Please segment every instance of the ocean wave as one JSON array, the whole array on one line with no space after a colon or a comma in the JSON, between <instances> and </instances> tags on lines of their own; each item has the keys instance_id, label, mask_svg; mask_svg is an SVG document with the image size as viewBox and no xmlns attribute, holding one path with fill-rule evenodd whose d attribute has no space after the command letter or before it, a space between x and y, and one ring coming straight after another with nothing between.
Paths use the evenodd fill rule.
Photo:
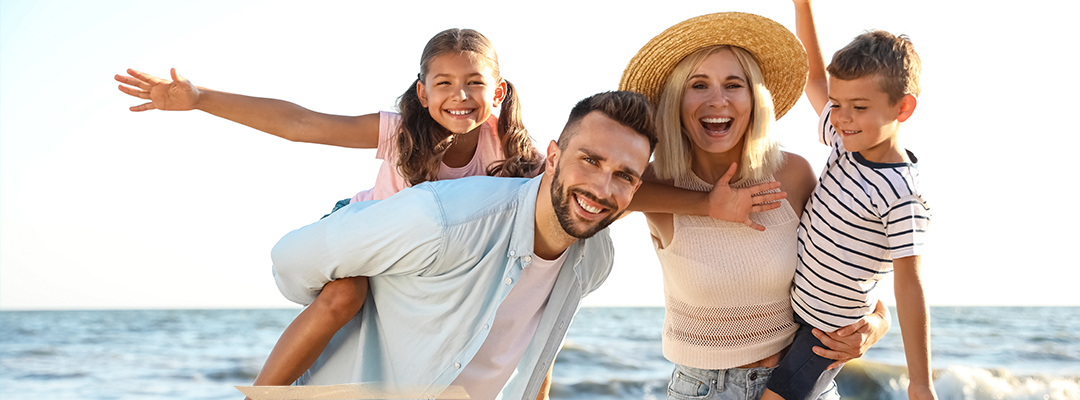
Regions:
<instances>
[{"instance_id":1,"label":"ocean wave","mask_svg":"<svg viewBox=\"0 0 1080 400\"><path fill-rule=\"evenodd\" d=\"M987 369L958 366L951 366L934 371L934 386L939 398L944 399L970 400L987 399L1012 400L1053 400L1080 399L1080 376L1022 375L1016 375L1005 369ZM849 400L872 399L907 399L908 380L905 367L855 360L846 364L836 380L842 397Z\"/></svg>"}]
</instances>

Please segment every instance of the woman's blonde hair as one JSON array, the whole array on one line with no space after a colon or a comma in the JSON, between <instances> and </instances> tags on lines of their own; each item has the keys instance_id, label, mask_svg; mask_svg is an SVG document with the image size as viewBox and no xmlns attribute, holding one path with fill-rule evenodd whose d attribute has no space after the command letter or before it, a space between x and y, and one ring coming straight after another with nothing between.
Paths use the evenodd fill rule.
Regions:
<instances>
[{"instance_id":1,"label":"woman's blonde hair","mask_svg":"<svg viewBox=\"0 0 1080 400\"><path fill-rule=\"evenodd\" d=\"M775 172L783 162L783 155L778 146L768 135L770 124L775 120L773 103L770 93L764 84L764 79L757 61L750 52L735 46L722 45L702 48L683 58L668 77L661 91L656 120L659 142L656 148L653 169L659 179L668 180L689 176L691 172L692 144L684 131L681 115L681 108L687 80L708 56L725 50L732 51L747 77L752 99L751 121L743 137L744 147L739 164L740 181L766 178Z\"/></svg>"}]
</instances>

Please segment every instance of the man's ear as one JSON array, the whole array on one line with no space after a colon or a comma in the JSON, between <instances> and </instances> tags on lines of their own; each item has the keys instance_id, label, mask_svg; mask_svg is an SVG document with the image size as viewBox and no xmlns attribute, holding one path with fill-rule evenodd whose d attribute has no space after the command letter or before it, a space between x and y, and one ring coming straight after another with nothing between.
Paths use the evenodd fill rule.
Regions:
<instances>
[{"instance_id":1,"label":"man's ear","mask_svg":"<svg viewBox=\"0 0 1080 400\"><path fill-rule=\"evenodd\" d=\"M428 101L426 93L425 87L422 81L417 80L416 89L416 93L421 104L423 108L428 108Z\"/></svg>"},{"instance_id":2,"label":"man's ear","mask_svg":"<svg viewBox=\"0 0 1080 400\"><path fill-rule=\"evenodd\" d=\"M906 94L900 101L900 105L899 112L896 119L900 122L905 122L913 113L916 107L917 103L916 97L910 94Z\"/></svg>"},{"instance_id":3,"label":"man's ear","mask_svg":"<svg viewBox=\"0 0 1080 400\"><path fill-rule=\"evenodd\" d=\"M502 103L505 99L508 93L508 89L507 84L505 80L501 80L495 90L494 104L493 102L494 107L500 107Z\"/></svg>"},{"instance_id":4,"label":"man's ear","mask_svg":"<svg viewBox=\"0 0 1080 400\"><path fill-rule=\"evenodd\" d=\"M547 155L545 161L546 165L545 167L547 171L555 171L555 168L558 163L557 160L560 154L560 150L558 145L556 141L552 140L549 144L547 151Z\"/></svg>"}]
</instances>

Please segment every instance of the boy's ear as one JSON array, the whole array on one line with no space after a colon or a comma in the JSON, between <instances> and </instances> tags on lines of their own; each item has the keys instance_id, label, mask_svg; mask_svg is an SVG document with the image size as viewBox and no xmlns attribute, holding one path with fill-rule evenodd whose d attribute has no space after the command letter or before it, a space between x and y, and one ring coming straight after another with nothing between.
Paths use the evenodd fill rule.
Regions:
<instances>
[{"instance_id":1,"label":"boy's ear","mask_svg":"<svg viewBox=\"0 0 1080 400\"><path fill-rule=\"evenodd\" d=\"M549 144L547 151L546 161L545 159L546 167L545 165L547 171L555 171L555 168L558 163L557 160L560 154L560 150L556 141L552 140Z\"/></svg>"},{"instance_id":2,"label":"boy's ear","mask_svg":"<svg viewBox=\"0 0 1080 400\"><path fill-rule=\"evenodd\" d=\"M501 80L495 90L494 107L499 107L505 98L508 92L507 93L508 88L505 80Z\"/></svg>"},{"instance_id":3,"label":"boy's ear","mask_svg":"<svg viewBox=\"0 0 1080 400\"><path fill-rule=\"evenodd\" d=\"M421 104L423 108L428 108L428 101L425 88L423 82L418 80L416 86L416 93Z\"/></svg>"},{"instance_id":4,"label":"boy's ear","mask_svg":"<svg viewBox=\"0 0 1080 400\"><path fill-rule=\"evenodd\" d=\"M900 104L899 113L897 117L897 121L901 122L905 122L913 113L916 107L917 103L917 98L911 94L907 94L900 100Z\"/></svg>"}]
</instances>

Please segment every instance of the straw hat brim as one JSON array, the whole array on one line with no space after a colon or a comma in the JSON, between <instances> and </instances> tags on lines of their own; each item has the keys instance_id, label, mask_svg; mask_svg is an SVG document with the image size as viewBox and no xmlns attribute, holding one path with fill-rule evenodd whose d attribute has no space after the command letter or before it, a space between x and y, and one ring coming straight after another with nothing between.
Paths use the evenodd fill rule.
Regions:
<instances>
[{"instance_id":1,"label":"straw hat brim","mask_svg":"<svg viewBox=\"0 0 1080 400\"><path fill-rule=\"evenodd\" d=\"M717 45L728 45L740 47L750 52L758 62L764 76L764 83L772 95L776 119L782 117L795 103L803 92L807 78L808 67L806 54L800 41L783 25L762 16L738 12L724 12L699 16L685 20L667 29L652 39L634 56L625 69L618 89L637 92L646 96L654 104L658 104L663 85L677 64L688 55L701 48Z\"/></svg>"}]
</instances>

